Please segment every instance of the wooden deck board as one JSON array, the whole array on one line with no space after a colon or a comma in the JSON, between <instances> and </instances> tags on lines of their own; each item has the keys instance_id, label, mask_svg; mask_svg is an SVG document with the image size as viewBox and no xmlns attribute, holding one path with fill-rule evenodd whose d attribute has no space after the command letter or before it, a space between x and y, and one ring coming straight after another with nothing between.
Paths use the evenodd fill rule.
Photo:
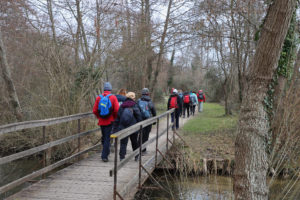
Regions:
<instances>
[{"instance_id":1,"label":"wooden deck board","mask_svg":"<svg viewBox=\"0 0 300 200\"><path fill-rule=\"evenodd\" d=\"M42 200L79 199L84 199L111 200L113 197L113 177L109 177L109 170L113 168L114 160L114 153L111 153L109 157L109 162L105 163L101 160L99 152L87 158L59 171L43 180L40 181L26 188L14 195L6 199ZM131 199L137 190L138 180L138 162L133 160L118 171L118 182L117 186L118 190L126 199ZM147 163L146 167L151 173L154 169L155 141L147 147L147 154L141 158L143 163ZM161 151L166 151L166 133L159 139L159 144ZM156 136L156 126L154 126L150 134L150 138ZM166 129L166 121L162 121L160 124L160 130ZM148 176L144 171L142 175L144 182ZM130 149L131 145L128 145L127 155L132 152ZM187 121L187 119L181 120L181 125ZM160 161L162 159L160 155L159 157Z\"/></svg>"}]
</instances>

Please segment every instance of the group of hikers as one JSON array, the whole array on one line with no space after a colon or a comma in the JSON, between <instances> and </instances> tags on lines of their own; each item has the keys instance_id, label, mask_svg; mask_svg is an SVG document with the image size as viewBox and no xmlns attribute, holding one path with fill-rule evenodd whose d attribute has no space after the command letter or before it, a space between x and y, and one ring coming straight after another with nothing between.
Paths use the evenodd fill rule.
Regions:
<instances>
[{"instance_id":1,"label":"group of hikers","mask_svg":"<svg viewBox=\"0 0 300 200\"><path fill-rule=\"evenodd\" d=\"M112 86L109 82L105 82L103 88L104 92L96 98L93 109L93 112L98 119L98 124L101 128L102 136L101 142L103 147L101 155L102 162L108 162L108 156L110 152L110 136L112 134L129 127L143 120L156 116L156 109L150 97L150 93L148 88L144 88L141 92L142 96L137 101L135 92L127 92L126 89L120 89L116 95L111 94ZM182 91L177 91L176 89L172 89L170 97L168 101L168 109L175 108L175 112L171 114L172 122L176 121L175 124L177 130L179 127L179 117L181 116L185 117L185 111L187 111L187 117L195 114L195 108L198 103L199 105L199 112L202 112L203 108L203 102L205 102L205 96L200 89L197 94L194 92L190 92L182 93ZM139 148L141 142L143 144L148 141L152 126L151 124L143 128L142 133L142 137L136 132L125 138L121 139L119 155L121 161L125 158L127 147L129 137L130 138L133 152L134 151ZM146 154L146 147L142 151L142 155ZM135 160L138 160L140 155L136 155Z\"/></svg>"},{"instance_id":2,"label":"group of hikers","mask_svg":"<svg viewBox=\"0 0 300 200\"><path fill-rule=\"evenodd\" d=\"M168 109L170 109L175 108L175 112L171 114L171 121L173 122L175 121L173 128L179 129L179 117L181 117L185 118L185 116L190 117L190 114L194 116L196 107L198 104L198 112L202 112L203 110L203 103L206 101L205 96L202 90L200 90L196 93L195 91L186 92L182 92L182 90L178 90L174 88L172 88L171 93L171 95L168 100Z\"/></svg>"}]
</instances>

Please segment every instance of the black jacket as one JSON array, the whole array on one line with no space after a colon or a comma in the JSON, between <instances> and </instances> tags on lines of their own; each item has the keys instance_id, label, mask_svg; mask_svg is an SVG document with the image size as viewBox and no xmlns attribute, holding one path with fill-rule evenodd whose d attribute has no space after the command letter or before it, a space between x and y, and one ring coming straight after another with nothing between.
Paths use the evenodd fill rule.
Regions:
<instances>
[{"instance_id":1,"label":"black jacket","mask_svg":"<svg viewBox=\"0 0 300 200\"><path fill-rule=\"evenodd\" d=\"M177 100L178 108L175 109L175 113L176 115L180 115L182 111L182 100L179 95L175 94L173 94L169 97L167 107L167 110L170 110L169 106L170 108L170 102L172 97L177 96Z\"/></svg>"},{"instance_id":2,"label":"black jacket","mask_svg":"<svg viewBox=\"0 0 300 200\"><path fill-rule=\"evenodd\" d=\"M116 96L119 103L120 106L124 101L125 103L126 97L125 96L117 94L118 95L114 95Z\"/></svg>"},{"instance_id":3,"label":"black jacket","mask_svg":"<svg viewBox=\"0 0 300 200\"><path fill-rule=\"evenodd\" d=\"M120 123L123 111L127 108L131 108L133 112L134 118L130 123L130 126L135 124L141 121L142 121L142 117L140 109L138 105L135 101L129 98L125 98L127 99L123 102L118 111L118 114L116 120L114 121L112 133L118 132L119 131L128 127L125 127Z\"/></svg>"},{"instance_id":4,"label":"black jacket","mask_svg":"<svg viewBox=\"0 0 300 200\"><path fill-rule=\"evenodd\" d=\"M151 114L152 117L156 116L156 110L154 105L151 99L148 95L142 95L142 96L138 101L142 100L143 101L147 101L148 103L148 104Z\"/></svg>"}]
</instances>

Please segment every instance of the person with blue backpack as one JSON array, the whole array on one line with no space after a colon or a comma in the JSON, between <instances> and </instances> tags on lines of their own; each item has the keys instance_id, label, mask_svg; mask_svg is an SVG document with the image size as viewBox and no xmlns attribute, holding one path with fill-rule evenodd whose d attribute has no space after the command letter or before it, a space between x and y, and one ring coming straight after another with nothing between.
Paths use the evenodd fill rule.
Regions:
<instances>
[{"instance_id":1,"label":"person with blue backpack","mask_svg":"<svg viewBox=\"0 0 300 200\"><path fill-rule=\"evenodd\" d=\"M104 92L96 98L95 103L93 107L93 112L96 116L98 119L98 124L101 128L102 136L102 140L101 140L103 147L101 155L103 162L108 162L108 156L110 152L110 137L112 129L113 123L117 117L118 112L119 108L119 104L117 99L116 96L112 95L111 93L112 87L110 83L105 81L104 86Z\"/></svg>"},{"instance_id":2,"label":"person with blue backpack","mask_svg":"<svg viewBox=\"0 0 300 200\"><path fill-rule=\"evenodd\" d=\"M193 115L194 117L196 105L198 104L198 99L196 93L191 91L190 94L191 104L190 111L191 115Z\"/></svg>"},{"instance_id":3,"label":"person with blue backpack","mask_svg":"<svg viewBox=\"0 0 300 200\"><path fill-rule=\"evenodd\" d=\"M148 118L152 117L156 116L156 110L154 105L149 95L150 93L148 88L143 88L141 92L142 96L137 102L140 108L143 120L150 119ZM142 140L142 144L143 144L148 141L150 132L151 132L152 126L153 125L146 126L148 127L143 128ZM142 151L142 155L146 153L146 149L145 147ZM140 141L141 137L140 136L138 141L140 145Z\"/></svg>"},{"instance_id":4,"label":"person with blue backpack","mask_svg":"<svg viewBox=\"0 0 300 200\"><path fill-rule=\"evenodd\" d=\"M126 99L122 104L119 109L118 114L113 126L112 133L115 133L131 126L141 121L142 121L142 117L139 106L138 105L135 101L135 93L133 92L128 92L126 95ZM133 151L137 149L139 147L138 140L138 132L135 132L129 136L120 140L120 150L119 152L120 160L121 161L124 159L126 154L128 141L128 137L130 138L131 143Z\"/></svg>"}]
</instances>

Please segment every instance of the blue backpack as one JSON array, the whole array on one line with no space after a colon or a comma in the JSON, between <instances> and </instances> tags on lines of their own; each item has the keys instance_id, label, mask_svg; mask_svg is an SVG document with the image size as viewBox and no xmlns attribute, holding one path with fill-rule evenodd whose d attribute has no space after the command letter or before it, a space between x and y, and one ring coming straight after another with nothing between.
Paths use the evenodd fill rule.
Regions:
<instances>
[{"instance_id":1,"label":"blue backpack","mask_svg":"<svg viewBox=\"0 0 300 200\"><path fill-rule=\"evenodd\" d=\"M139 99L138 104L141 110L141 112L143 119L147 119L151 117L150 109L148 104L150 104L146 101L140 100Z\"/></svg>"},{"instance_id":2,"label":"blue backpack","mask_svg":"<svg viewBox=\"0 0 300 200\"><path fill-rule=\"evenodd\" d=\"M100 99L98 107L98 111L101 118L106 118L111 115L112 111L112 106L111 102L109 98L112 95L110 94L106 96L100 95L99 95L101 99Z\"/></svg>"},{"instance_id":3,"label":"blue backpack","mask_svg":"<svg viewBox=\"0 0 300 200\"><path fill-rule=\"evenodd\" d=\"M125 128L126 128L136 123L136 120L133 113L133 109L131 108L125 108L122 113L120 119L120 123L124 129Z\"/></svg>"}]
</instances>

